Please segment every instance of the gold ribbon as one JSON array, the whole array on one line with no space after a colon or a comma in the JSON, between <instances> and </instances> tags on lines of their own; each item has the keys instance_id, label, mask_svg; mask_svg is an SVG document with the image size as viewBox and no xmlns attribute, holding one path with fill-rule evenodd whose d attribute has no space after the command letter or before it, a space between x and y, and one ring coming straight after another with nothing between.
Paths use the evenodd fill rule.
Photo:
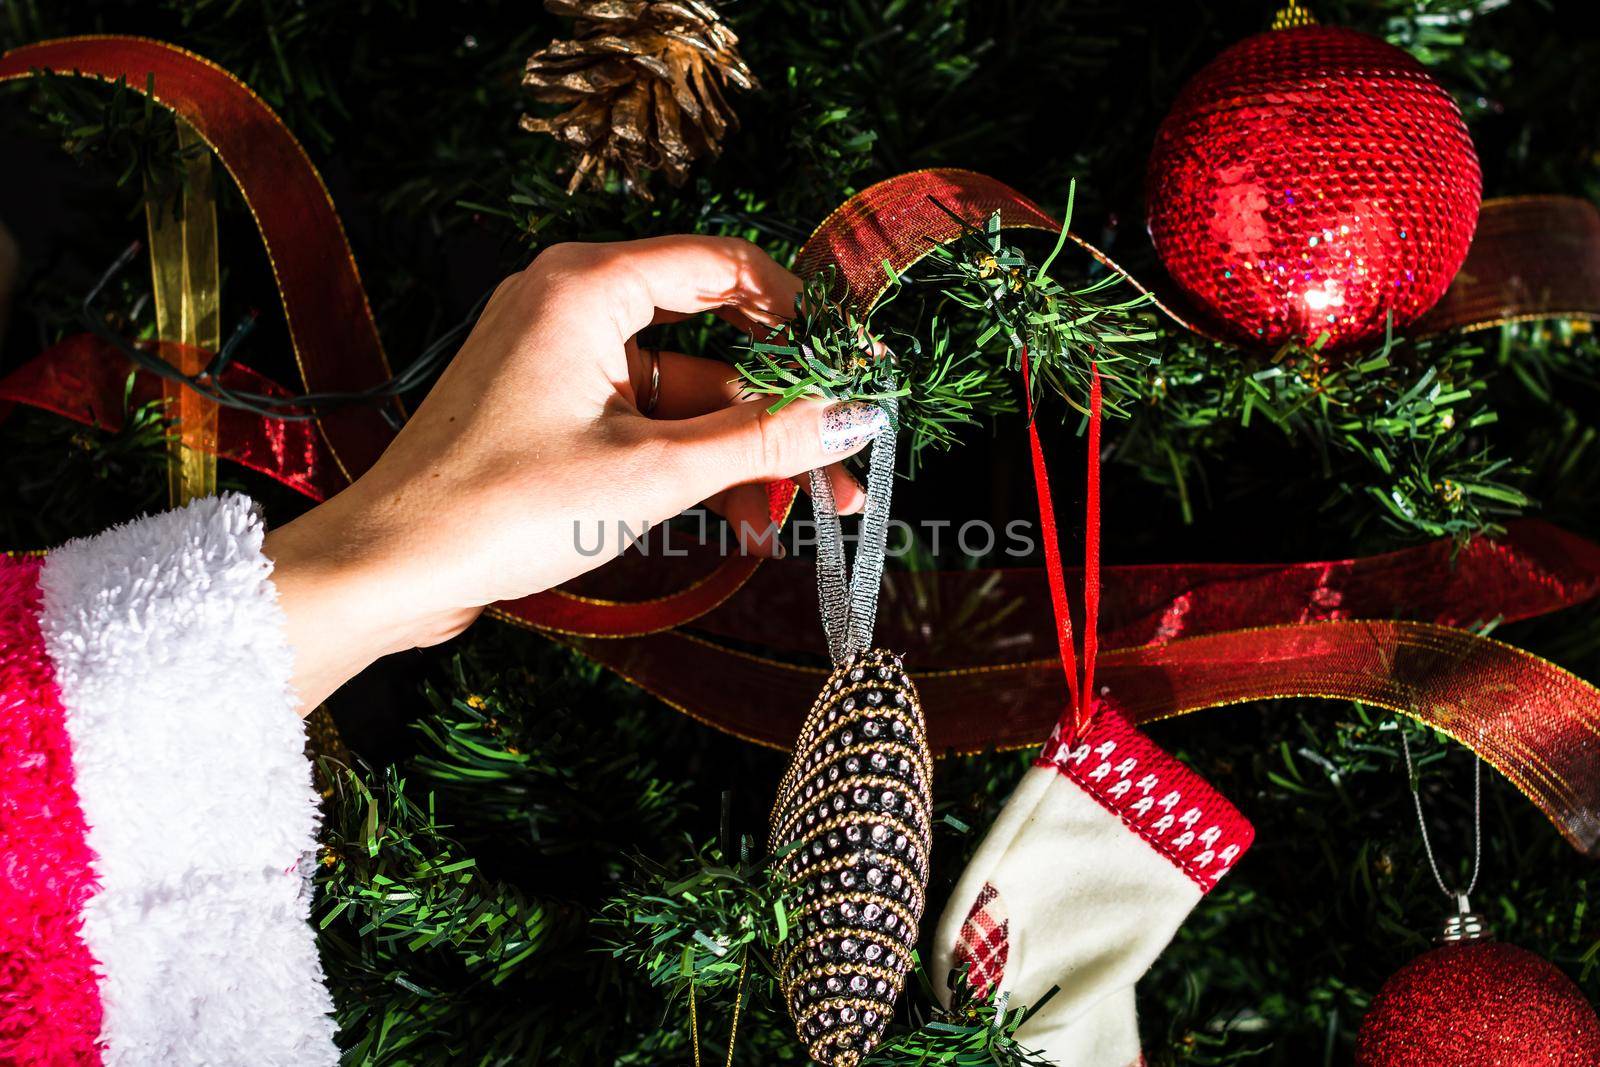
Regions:
<instances>
[{"instance_id":1,"label":"gold ribbon","mask_svg":"<svg viewBox=\"0 0 1600 1067\"><path fill-rule=\"evenodd\" d=\"M190 376L202 372L205 358L220 347L220 276L212 151L189 123L178 118L178 141L182 155L181 188L168 198L147 187L146 214L158 339L178 343L177 369ZM167 380L163 384L166 413L176 429L168 441L169 498L174 507L217 492L218 404L179 382Z\"/></svg>"}]
</instances>

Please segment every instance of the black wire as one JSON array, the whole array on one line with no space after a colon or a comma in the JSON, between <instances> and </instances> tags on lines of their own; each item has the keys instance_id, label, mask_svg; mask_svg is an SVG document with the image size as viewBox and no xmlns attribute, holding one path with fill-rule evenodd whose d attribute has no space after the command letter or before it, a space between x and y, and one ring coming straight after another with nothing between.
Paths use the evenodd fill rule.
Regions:
<instances>
[{"instance_id":1,"label":"black wire","mask_svg":"<svg viewBox=\"0 0 1600 1067\"><path fill-rule=\"evenodd\" d=\"M232 389L222 384L222 376L236 351L255 326L256 312L243 319L205 368L193 375L184 373L148 349L133 344L107 325L105 316L96 305L106 286L141 252L142 243L135 241L117 258L87 294L81 306L80 321L89 332L118 351L138 367L166 380L178 382L219 404L281 421L307 421L336 408L359 404L372 404L410 391L426 383L455 350L457 340L473 327L491 295L492 289L479 298L465 319L431 342L416 359L387 380L358 391L309 393L281 396ZM386 408L380 409L387 418L392 413Z\"/></svg>"}]
</instances>

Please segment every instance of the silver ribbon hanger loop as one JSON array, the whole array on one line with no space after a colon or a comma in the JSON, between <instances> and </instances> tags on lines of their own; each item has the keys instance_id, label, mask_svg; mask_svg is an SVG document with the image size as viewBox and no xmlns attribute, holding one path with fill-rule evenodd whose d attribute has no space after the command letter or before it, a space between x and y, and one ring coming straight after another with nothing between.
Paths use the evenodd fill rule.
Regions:
<instances>
[{"instance_id":1,"label":"silver ribbon hanger loop","mask_svg":"<svg viewBox=\"0 0 1600 1067\"><path fill-rule=\"evenodd\" d=\"M841 522L826 468L810 471L812 503L817 527L817 575L820 611L830 654L835 666L850 662L870 648L884 563L894 474L898 413L897 398L889 397L879 403L889 417L889 425L872 439L865 504L852 574L846 558Z\"/></svg>"}]
</instances>

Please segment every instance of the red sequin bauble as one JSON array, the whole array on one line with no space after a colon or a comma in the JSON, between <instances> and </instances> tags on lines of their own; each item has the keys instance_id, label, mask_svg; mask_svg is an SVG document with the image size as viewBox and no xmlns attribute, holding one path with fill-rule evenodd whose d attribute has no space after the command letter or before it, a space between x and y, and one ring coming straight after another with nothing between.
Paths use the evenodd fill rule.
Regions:
<instances>
[{"instance_id":1,"label":"red sequin bauble","mask_svg":"<svg viewBox=\"0 0 1600 1067\"><path fill-rule=\"evenodd\" d=\"M1238 342L1270 346L1293 340L1311 344L1326 330L1331 350L1382 335L1389 312L1400 329L1438 302L1466 255L1476 225L1483 188L1474 147L1454 101L1409 54L1371 36L1335 27L1310 26L1266 32L1231 47L1189 81L1159 130L1148 174L1148 221L1156 249L1175 282Z\"/></svg>"},{"instance_id":2,"label":"red sequin bauble","mask_svg":"<svg viewBox=\"0 0 1600 1067\"><path fill-rule=\"evenodd\" d=\"M1490 941L1474 941L1442 946L1413 960L1391 977L1374 998L1360 1028L1356 1060L1358 1067L1591 1067L1600 1063L1600 1020L1575 984L1549 961L1516 946Z\"/></svg>"}]
</instances>

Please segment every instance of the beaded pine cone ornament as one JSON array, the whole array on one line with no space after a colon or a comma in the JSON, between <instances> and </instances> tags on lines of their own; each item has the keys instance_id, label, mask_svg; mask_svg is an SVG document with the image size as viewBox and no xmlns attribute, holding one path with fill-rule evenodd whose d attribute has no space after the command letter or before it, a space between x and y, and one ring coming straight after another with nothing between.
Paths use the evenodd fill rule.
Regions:
<instances>
[{"instance_id":1,"label":"beaded pine cone ornament","mask_svg":"<svg viewBox=\"0 0 1600 1067\"><path fill-rule=\"evenodd\" d=\"M544 0L549 12L575 18L574 39L554 41L528 59L523 82L540 102L567 105L567 110L551 117L522 116L522 129L554 136L571 151L574 162L569 194L586 182L603 189L610 171L619 169L626 190L650 200L645 171L660 171L674 187L685 182L693 159L719 153L722 137L739 123L723 95L724 85L752 90L758 84L738 52L738 38L706 0Z\"/></svg>"},{"instance_id":2,"label":"beaded pine cone ornament","mask_svg":"<svg viewBox=\"0 0 1600 1067\"><path fill-rule=\"evenodd\" d=\"M782 782L772 816L771 845L776 854L789 847L779 865L801 894L793 938L779 969L782 988L799 1037L813 1059L830 1067L855 1067L879 1041L909 969L925 902L931 839L931 762L920 703L899 656L874 648L835 670L811 709Z\"/></svg>"}]
</instances>

